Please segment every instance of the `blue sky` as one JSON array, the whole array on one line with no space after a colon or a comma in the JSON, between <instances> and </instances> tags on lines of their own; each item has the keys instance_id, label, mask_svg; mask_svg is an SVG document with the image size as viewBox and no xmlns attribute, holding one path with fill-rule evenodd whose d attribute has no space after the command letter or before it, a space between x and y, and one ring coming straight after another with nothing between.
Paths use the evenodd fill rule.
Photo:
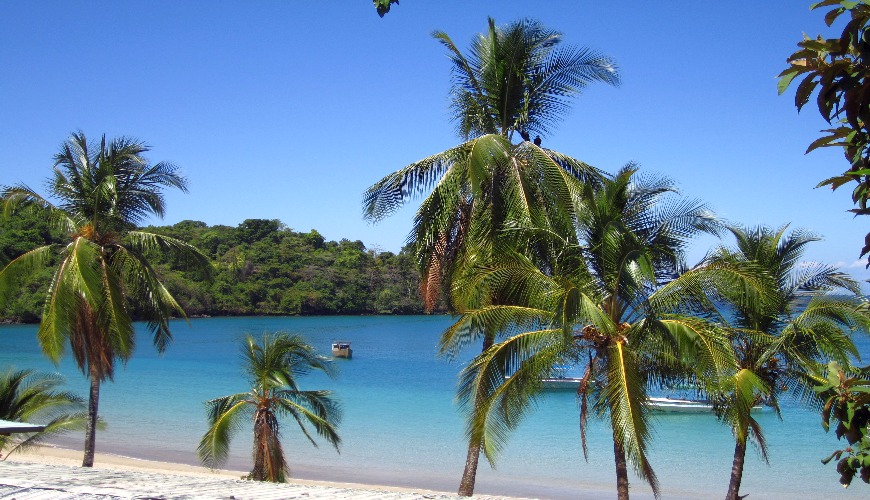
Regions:
<instances>
[{"instance_id":1,"label":"blue sky","mask_svg":"<svg viewBox=\"0 0 870 500\"><path fill-rule=\"evenodd\" d=\"M41 191L54 154L71 132L80 129L89 137L131 135L151 144L150 160L175 162L190 180L191 193L169 193L165 225L188 219L233 226L248 218L277 218L296 231L318 230L327 238L361 240L371 249L399 251L408 233L416 203L373 227L361 218L361 193L390 171L461 142L448 118L449 63L444 48L429 36L434 29L446 31L463 49L491 16L500 24L530 16L564 33L565 44L594 48L615 58L622 74L622 87L591 86L573 102L573 110L543 144L611 172L632 160L644 171L671 176L686 196L703 199L730 222L806 228L825 238L811 247L808 257L844 267L861 278L870 277L857 257L870 219L851 217L849 190L813 189L820 180L845 170L842 154L833 150L803 154L826 124L811 106L798 116L791 95L777 96L776 77L803 34L826 33L820 12L809 12L809 2L707 1L460 1L404 0L381 20L368 0L333 2L253 1L46 2L0 2L0 184L25 183ZM696 261L715 240L705 239L696 244L689 256Z\"/></svg>"}]
</instances>

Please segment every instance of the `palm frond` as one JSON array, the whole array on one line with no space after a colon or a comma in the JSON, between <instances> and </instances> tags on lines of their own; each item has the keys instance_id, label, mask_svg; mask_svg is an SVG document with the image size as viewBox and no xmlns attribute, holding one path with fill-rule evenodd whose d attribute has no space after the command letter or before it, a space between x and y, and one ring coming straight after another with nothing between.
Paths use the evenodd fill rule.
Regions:
<instances>
[{"instance_id":1,"label":"palm frond","mask_svg":"<svg viewBox=\"0 0 870 500\"><path fill-rule=\"evenodd\" d=\"M31 370L18 370L10 369L0 375L0 419L15 421L24 421L40 423L46 427L42 432L20 434L8 437L0 435L0 451L7 456L16 451L22 451L39 444L50 438L72 430L81 430L85 429L86 413L81 411L84 407L84 401L73 393L57 390L64 382L64 378L57 374L48 374L38 373Z\"/></svg>"},{"instance_id":2,"label":"palm frond","mask_svg":"<svg viewBox=\"0 0 870 500\"><path fill-rule=\"evenodd\" d=\"M472 444L479 444L490 462L494 464L497 456L506 443L510 433L520 422L530 408L540 383L540 378L549 371L553 363L561 354L560 346L563 339L560 330L537 330L519 334L495 344L477 357L461 372L457 396L460 408L468 413L466 433Z\"/></svg>"},{"instance_id":3,"label":"palm frond","mask_svg":"<svg viewBox=\"0 0 870 500\"><path fill-rule=\"evenodd\" d=\"M71 233L75 231L76 225L74 220L64 211L60 209L26 185L22 184L4 187L0 193L0 198L4 199L2 212L4 217L11 217L16 211L21 209L24 205L32 205L36 210L40 210L47 214L51 222L53 227L65 233Z\"/></svg>"},{"instance_id":4,"label":"palm frond","mask_svg":"<svg viewBox=\"0 0 870 500\"><path fill-rule=\"evenodd\" d=\"M516 306L487 306L463 314L456 322L443 332L439 342L439 354L445 356L449 359L454 359L465 346L487 335L493 338L497 335L510 336L522 329L529 328L543 324L548 324L552 318L549 312L536 308Z\"/></svg>"},{"instance_id":5,"label":"palm frond","mask_svg":"<svg viewBox=\"0 0 870 500\"><path fill-rule=\"evenodd\" d=\"M198 271L204 272L209 277L213 271L211 262L207 256L194 246L179 239L144 231L130 231L125 234L124 245L128 248L134 249L141 253L148 253L152 252L177 258L183 263Z\"/></svg>"},{"instance_id":6,"label":"palm frond","mask_svg":"<svg viewBox=\"0 0 870 500\"><path fill-rule=\"evenodd\" d=\"M606 358L606 384L603 390L603 398L599 404L599 410L606 410L609 414L615 441L619 443L638 476L649 483L655 495L659 494L658 480L646 457L647 442L651 432L647 415L648 409L645 405L647 398L643 376L639 373L636 356L621 340L608 347L608 354Z\"/></svg>"},{"instance_id":7,"label":"palm frond","mask_svg":"<svg viewBox=\"0 0 870 500\"><path fill-rule=\"evenodd\" d=\"M469 141L446 151L428 157L411 164L383 178L368 189L363 196L363 214L366 219L376 222L390 215L406 202L438 184L441 179L454 165L461 164L468 155L473 141Z\"/></svg>"},{"instance_id":8,"label":"palm frond","mask_svg":"<svg viewBox=\"0 0 870 500\"><path fill-rule=\"evenodd\" d=\"M667 333L667 339L674 348L674 360L677 364L676 368L689 368L700 377L716 380L720 374L736 369L736 363L728 330L717 323L710 322L698 317L689 315L666 315L654 322L656 326L661 326ZM662 349L657 345L643 347L650 347L654 350Z\"/></svg>"},{"instance_id":9,"label":"palm frond","mask_svg":"<svg viewBox=\"0 0 870 500\"><path fill-rule=\"evenodd\" d=\"M249 400L249 394L241 393L211 400L206 403L209 428L205 435L201 439L197 449L199 459L206 467L216 468L226 461L229 453L229 444L234 434L243 424L243 417L253 414L253 402Z\"/></svg>"},{"instance_id":10,"label":"palm frond","mask_svg":"<svg viewBox=\"0 0 870 500\"><path fill-rule=\"evenodd\" d=\"M29 251L17 257L8 263L0 272L0 304L5 304L16 291L20 285L21 280L33 274L36 270L41 269L48 263L54 249L53 245L46 245Z\"/></svg>"},{"instance_id":11,"label":"palm frond","mask_svg":"<svg viewBox=\"0 0 870 500\"><path fill-rule=\"evenodd\" d=\"M341 441L336 428L340 424L342 414L340 405L331 398L331 391L322 391L276 391L275 396L278 400L278 409L282 412L293 416L302 431L311 443L316 447L317 443L308 433L305 425L306 421L314 427L318 435L334 446L337 451L340 447Z\"/></svg>"}]
</instances>

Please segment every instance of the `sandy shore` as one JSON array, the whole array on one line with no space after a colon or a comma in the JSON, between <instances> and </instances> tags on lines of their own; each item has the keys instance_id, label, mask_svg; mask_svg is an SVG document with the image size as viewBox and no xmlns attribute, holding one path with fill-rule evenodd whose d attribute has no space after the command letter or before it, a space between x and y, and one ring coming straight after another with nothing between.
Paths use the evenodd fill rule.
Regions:
<instances>
[{"instance_id":1,"label":"sandy shore","mask_svg":"<svg viewBox=\"0 0 870 500\"><path fill-rule=\"evenodd\" d=\"M211 479L237 480L246 475L248 471L220 470L212 470L204 467L173 463L139 459L104 453L96 453L94 469L103 470L179 475ZM291 479L291 484L311 487L312 497L317 497L318 487L332 491L336 488L346 490L349 498L357 492L383 492L406 493L409 498L435 498L454 497L454 493L380 485L317 481L298 479ZM17 452L5 458L8 462L31 463L55 466L77 467L81 465L82 451L46 446L40 446L24 452ZM477 498L517 498L485 496ZM333 498L333 494L323 496Z\"/></svg>"}]
</instances>

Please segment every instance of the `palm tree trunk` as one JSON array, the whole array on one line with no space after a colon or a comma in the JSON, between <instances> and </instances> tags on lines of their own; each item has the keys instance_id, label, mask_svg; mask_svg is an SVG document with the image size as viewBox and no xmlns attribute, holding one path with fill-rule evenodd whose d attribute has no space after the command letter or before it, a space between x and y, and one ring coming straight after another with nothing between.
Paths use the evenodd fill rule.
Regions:
<instances>
[{"instance_id":1,"label":"palm tree trunk","mask_svg":"<svg viewBox=\"0 0 870 500\"><path fill-rule=\"evenodd\" d=\"M476 481L476 476L481 448L481 444L470 438L466 462L457 495L469 497L473 495ZM481 352L484 352L494 344L494 337L490 335L485 335Z\"/></svg>"},{"instance_id":2,"label":"palm tree trunk","mask_svg":"<svg viewBox=\"0 0 870 500\"><path fill-rule=\"evenodd\" d=\"M627 462L624 448L614 434L614 451L617 485L617 498L620 500L629 500L629 485L627 469Z\"/></svg>"},{"instance_id":3,"label":"palm tree trunk","mask_svg":"<svg viewBox=\"0 0 870 500\"><path fill-rule=\"evenodd\" d=\"M254 467L247 478L258 481L265 481L267 477L266 450L267 447L266 442L268 438L268 424L266 421L266 413L263 409L258 408L255 414L253 432L254 436L253 455Z\"/></svg>"},{"instance_id":4,"label":"palm tree trunk","mask_svg":"<svg viewBox=\"0 0 870 500\"><path fill-rule=\"evenodd\" d=\"M726 497L726 500L739 500L739 491L742 479L742 474L744 466L746 449L746 441L745 437L743 439L737 438L736 442L729 487ZM742 435L745 436L748 429L745 428Z\"/></svg>"},{"instance_id":5,"label":"palm tree trunk","mask_svg":"<svg viewBox=\"0 0 870 500\"><path fill-rule=\"evenodd\" d=\"M98 416L99 397L101 380L95 366L91 365L90 372L90 389L88 409L88 417L86 425L86 431L83 462L81 467L93 467L94 462L96 429Z\"/></svg>"},{"instance_id":6,"label":"palm tree trunk","mask_svg":"<svg viewBox=\"0 0 870 500\"><path fill-rule=\"evenodd\" d=\"M469 445L466 462L459 488L458 495L468 497L473 496L476 479L476 474L481 447L475 443L469 443Z\"/></svg>"}]
</instances>

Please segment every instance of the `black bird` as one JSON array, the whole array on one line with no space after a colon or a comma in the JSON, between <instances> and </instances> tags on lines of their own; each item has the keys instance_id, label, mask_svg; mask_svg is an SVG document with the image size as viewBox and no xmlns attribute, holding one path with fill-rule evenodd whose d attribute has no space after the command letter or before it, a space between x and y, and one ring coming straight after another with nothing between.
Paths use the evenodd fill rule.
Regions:
<instances>
[{"instance_id":1,"label":"black bird","mask_svg":"<svg viewBox=\"0 0 870 500\"><path fill-rule=\"evenodd\" d=\"M534 140L534 143L535 145L540 147L542 141L540 136L536 136Z\"/></svg>"},{"instance_id":2,"label":"black bird","mask_svg":"<svg viewBox=\"0 0 870 500\"><path fill-rule=\"evenodd\" d=\"M521 131L519 132L524 141L530 141L530 137L527 131Z\"/></svg>"}]
</instances>

